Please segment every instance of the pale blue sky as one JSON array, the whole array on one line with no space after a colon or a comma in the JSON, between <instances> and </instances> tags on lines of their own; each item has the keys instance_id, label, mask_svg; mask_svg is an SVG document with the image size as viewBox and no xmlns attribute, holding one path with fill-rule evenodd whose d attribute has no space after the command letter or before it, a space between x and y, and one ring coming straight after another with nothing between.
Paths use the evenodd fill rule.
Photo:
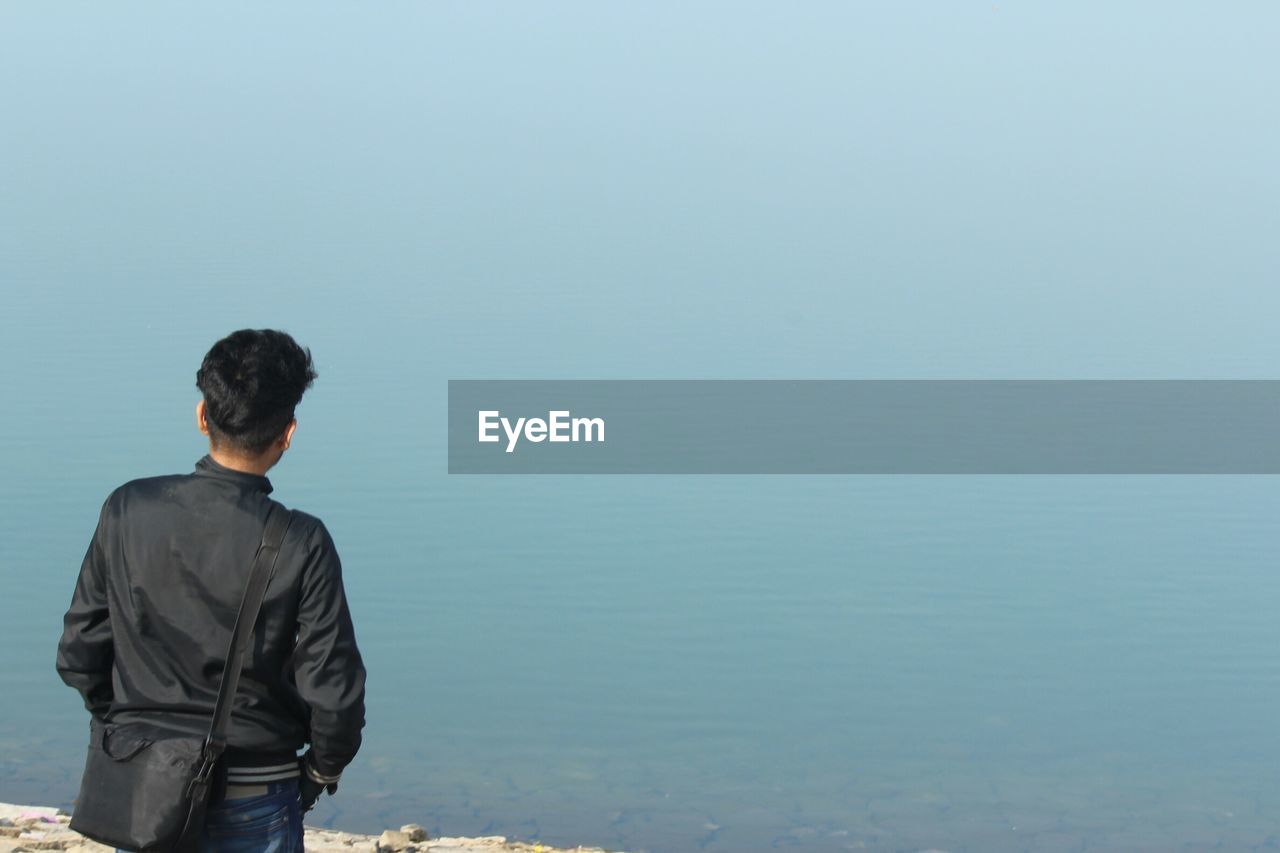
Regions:
<instances>
[{"instance_id":1,"label":"pale blue sky","mask_svg":"<svg viewBox=\"0 0 1280 853\"><path fill-rule=\"evenodd\" d=\"M1273 3L776 3L772 4L230 4L193 6L6 4L0 12L0 98L6 118L0 263L12 307L4 324L30 324L55 309L70 339L94 338L102 304L128 309L112 336L176 328L201 340L263 314L284 318L301 336L393 359L431 382L451 376L780 376L1273 377L1280 349L1272 320L1280 313L1276 82L1280 11Z\"/></svg>"}]
</instances>

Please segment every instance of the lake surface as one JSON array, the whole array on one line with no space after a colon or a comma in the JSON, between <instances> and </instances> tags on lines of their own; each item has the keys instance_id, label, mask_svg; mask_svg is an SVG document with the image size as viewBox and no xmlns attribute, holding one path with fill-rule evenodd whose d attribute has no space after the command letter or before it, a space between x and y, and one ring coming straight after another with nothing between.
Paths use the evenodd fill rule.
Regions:
<instances>
[{"instance_id":1,"label":"lake surface","mask_svg":"<svg viewBox=\"0 0 1280 853\"><path fill-rule=\"evenodd\" d=\"M9 6L0 33L0 91L7 114L0 193L0 581L6 651L0 669L0 800L69 806L81 771L87 716L52 669L61 618L102 500L120 481L189 469L205 451L193 422L195 367L213 340L238 327L284 327L313 349L321 377L302 404L296 445L272 475L278 499L322 517L336 538L370 679L366 746L314 821L361 832L414 821L441 835L486 834L637 850L1247 850L1280 843L1279 481L1261 477L451 477L444 472L448 378L1275 378L1280 360L1276 113L1261 109L1275 75L1275 8L1201 11L1161 7L817 6L802 12L711 5L684 13L586 5L486 12L470 6L322 12L287 4L240 15L123 6L66 19Z\"/></svg>"},{"instance_id":2,"label":"lake surface","mask_svg":"<svg viewBox=\"0 0 1280 853\"><path fill-rule=\"evenodd\" d=\"M276 475L278 497L302 505L324 505L347 564L347 580L370 673L368 742L319 821L362 831L416 819L439 833L498 833L565 844L580 841L633 849L842 849L861 841L874 849L1039 849L1079 842L1105 849L1155 849L1176 841L1251 846L1267 839L1280 812L1275 786L1274 708L1280 699L1274 553L1280 492L1263 478L609 478L417 479L382 457L362 486L302 449ZM24 529L5 529L9 565L38 566L38 580L3 605L12 645L3 736L6 798L68 805L79 769L82 711L52 673L53 645L76 563L72 518L54 525L30 514ZM92 525L88 498L61 502L67 514Z\"/></svg>"}]
</instances>

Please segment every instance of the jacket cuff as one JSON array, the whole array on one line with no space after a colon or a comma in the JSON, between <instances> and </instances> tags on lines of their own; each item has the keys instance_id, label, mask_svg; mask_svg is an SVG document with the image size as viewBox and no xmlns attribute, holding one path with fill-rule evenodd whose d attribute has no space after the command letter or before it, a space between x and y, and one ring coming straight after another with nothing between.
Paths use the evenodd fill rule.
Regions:
<instances>
[{"instance_id":1,"label":"jacket cuff","mask_svg":"<svg viewBox=\"0 0 1280 853\"><path fill-rule=\"evenodd\" d=\"M328 785L337 783L340 779L341 773L334 775L327 775L322 773L317 770L311 760L310 753L302 761L303 770L309 779L317 783L323 785Z\"/></svg>"}]
</instances>

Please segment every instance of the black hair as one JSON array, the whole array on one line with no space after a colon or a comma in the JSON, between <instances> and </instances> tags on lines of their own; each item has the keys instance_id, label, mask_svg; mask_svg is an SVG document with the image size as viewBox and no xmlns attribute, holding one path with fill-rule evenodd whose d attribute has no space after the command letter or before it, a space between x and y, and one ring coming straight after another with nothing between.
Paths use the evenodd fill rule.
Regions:
<instances>
[{"instance_id":1,"label":"black hair","mask_svg":"<svg viewBox=\"0 0 1280 853\"><path fill-rule=\"evenodd\" d=\"M287 333L271 329L255 330L246 329L234 332L216 343L205 356L196 376L196 385L204 395L206 420L214 445L229 444L240 450L256 455L266 451L283 433L294 417L295 408L316 377L310 351L302 347Z\"/></svg>"}]
</instances>

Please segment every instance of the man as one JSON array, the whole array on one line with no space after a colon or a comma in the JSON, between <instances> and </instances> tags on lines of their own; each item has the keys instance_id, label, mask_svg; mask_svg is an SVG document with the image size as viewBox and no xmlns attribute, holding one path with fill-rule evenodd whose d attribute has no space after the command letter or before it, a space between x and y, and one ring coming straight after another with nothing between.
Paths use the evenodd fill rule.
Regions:
<instances>
[{"instance_id":1,"label":"man","mask_svg":"<svg viewBox=\"0 0 1280 853\"><path fill-rule=\"evenodd\" d=\"M143 722L183 733L206 734L210 723L232 629L270 506L268 472L289 448L296 430L295 408L316 376L309 353L284 332L241 330L216 343L202 361L196 383L204 398L196 405L196 423L209 440L209 451L192 473L135 480L116 489L107 499L81 569L58 649L57 670L65 682L80 691L90 714L110 722ZM302 816L326 787L332 794L341 773L360 747L366 677L345 598L339 557L321 520L295 511L251 637L228 734L228 749L224 757L225 791L215 789L202 842L205 851L302 851Z\"/></svg>"}]
</instances>

